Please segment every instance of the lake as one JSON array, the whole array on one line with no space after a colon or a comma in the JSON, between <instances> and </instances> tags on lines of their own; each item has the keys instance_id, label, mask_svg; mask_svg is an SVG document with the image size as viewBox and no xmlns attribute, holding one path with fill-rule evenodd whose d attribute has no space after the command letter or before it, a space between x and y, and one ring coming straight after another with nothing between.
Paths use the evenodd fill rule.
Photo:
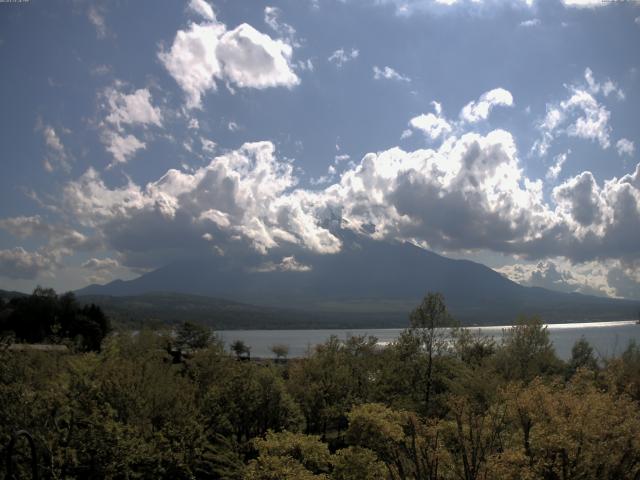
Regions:
<instances>
[{"instance_id":1,"label":"lake","mask_svg":"<svg viewBox=\"0 0 640 480\"><path fill-rule=\"evenodd\" d=\"M251 356L256 357L270 358L274 356L269 348L276 344L288 345L290 358L305 356L315 345L324 343L332 334L344 339L351 335L369 335L377 337L380 344L384 345L396 339L402 330L396 329L339 329L305 330L225 330L216 332L228 347L234 340L241 340L251 347ZM621 354L632 339L640 344L640 326L631 321L552 324L547 325L550 336L559 357L566 360L570 357L573 344L582 337L590 343L597 355L603 358ZM506 326L468 327L473 332L478 332L482 335L493 337L499 341Z\"/></svg>"}]
</instances>

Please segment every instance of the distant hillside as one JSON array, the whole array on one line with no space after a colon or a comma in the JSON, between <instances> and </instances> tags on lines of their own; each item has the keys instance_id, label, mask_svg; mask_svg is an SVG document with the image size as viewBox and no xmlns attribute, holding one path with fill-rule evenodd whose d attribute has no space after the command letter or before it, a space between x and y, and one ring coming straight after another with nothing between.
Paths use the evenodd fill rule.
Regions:
<instances>
[{"instance_id":1,"label":"distant hillside","mask_svg":"<svg viewBox=\"0 0 640 480\"><path fill-rule=\"evenodd\" d=\"M8 300L15 297L21 297L28 296L28 294L20 292L14 291L8 291L0 289L0 298L2 298L6 300Z\"/></svg>"},{"instance_id":2,"label":"distant hillside","mask_svg":"<svg viewBox=\"0 0 640 480\"><path fill-rule=\"evenodd\" d=\"M165 293L158 292L131 296L79 295L78 300L85 304L94 303L101 306L116 327L132 328L151 327L179 323L188 320L212 326L217 329L292 329L315 328L346 328L403 327L407 324L407 315L367 314L352 314L326 313L281 309L253 305L202 296L177 293Z\"/></svg>"},{"instance_id":3,"label":"distant hillside","mask_svg":"<svg viewBox=\"0 0 640 480\"><path fill-rule=\"evenodd\" d=\"M385 326L406 325L408 314L428 290L442 292L452 313L464 324L509 324L520 314L539 314L547 322L629 319L636 318L640 302L556 292L540 288L524 287L511 281L486 266L466 260L453 260L411 245L358 240L346 244L342 252L335 255L311 255L297 260L312 267L310 271L258 271L241 268L225 257L211 259L176 262L129 281L118 280L102 286L93 285L76 292L80 295L136 296L154 292L171 292L212 297L247 304L240 307L221 306L207 306L226 322L234 315L243 318L237 325L253 324L249 319L259 319L258 324L272 328L297 324L313 327L334 323ZM180 309L165 301L158 310L167 309L177 315ZM204 311L197 302L190 307L193 312Z\"/></svg>"}]
</instances>

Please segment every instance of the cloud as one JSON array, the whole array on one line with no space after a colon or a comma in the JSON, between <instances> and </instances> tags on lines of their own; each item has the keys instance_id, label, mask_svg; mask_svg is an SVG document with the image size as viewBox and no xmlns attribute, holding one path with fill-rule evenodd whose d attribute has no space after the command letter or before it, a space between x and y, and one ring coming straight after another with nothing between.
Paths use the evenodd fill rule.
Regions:
<instances>
[{"instance_id":1,"label":"cloud","mask_svg":"<svg viewBox=\"0 0 640 480\"><path fill-rule=\"evenodd\" d=\"M320 185L324 185L334 181L337 171L335 165L329 165L328 169L326 174L321 176L317 178L312 178L310 181L311 185L317 186ZM339 156L334 158L334 164L338 164L339 160L337 160Z\"/></svg>"},{"instance_id":2,"label":"cloud","mask_svg":"<svg viewBox=\"0 0 640 480\"><path fill-rule=\"evenodd\" d=\"M540 3L539 0L506 0L502 1L488 0L379 0L375 2L362 2L373 5L392 5L395 9L396 16L408 16L416 14L432 13L441 14L451 13L454 14L461 11L470 12L477 15L488 15L496 9L500 7L537 9ZM605 6L608 4L600 0L563 0L559 3L566 8L595 8Z\"/></svg>"},{"instance_id":3,"label":"cloud","mask_svg":"<svg viewBox=\"0 0 640 480\"><path fill-rule=\"evenodd\" d=\"M608 296L616 296L616 289L610 285L607 277L608 273L618 262L589 262L579 265L572 265L560 257L535 263L528 263L508 265L495 270L512 280L524 286L539 287L569 293L575 292L589 295Z\"/></svg>"},{"instance_id":4,"label":"cloud","mask_svg":"<svg viewBox=\"0 0 640 480\"><path fill-rule=\"evenodd\" d=\"M90 283L105 283L113 279L120 268L119 262L115 259L109 257L103 258L97 258L93 257L82 263L81 267L91 272L87 278Z\"/></svg>"},{"instance_id":5,"label":"cloud","mask_svg":"<svg viewBox=\"0 0 640 480\"><path fill-rule=\"evenodd\" d=\"M603 199L599 194L597 184L591 172L583 172L579 175L569 179L564 183L553 190L553 197L558 209L564 216L573 220L583 227L588 227L601 224L603 219L604 211L604 203Z\"/></svg>"},{"instance_id":6,"label":"cloud","mask_svg":"<svg viewBox=\"0 0 640 480\"><path fill-rule=\"evenodd\" d=\"M399 73L391 67L387 66L381 69L377 66L373 66L374 79L378 80L383 79L401 81L406 82L410 82L411 80L410 78Z\"/></svg>"},{"instance_id":7,"label":"cloud","mask_svg":"<svg viewBox=\"0 0 640 480\"><path fill-rule=\"evenodd\" d=\"M188 7L187 7L189 11L199 16L205 20L211 21L215 21L216 19L214 11L212 7L209 3L204 0L190 0Z\"/></svg>"},{"instance_id":8,"label":"cloud","mask_svg":"<svg viewBox=\"0 0 640 480\"><path fill-rule=\"evenodd\" d=\"M312 267L300 263L296 260L294 256L290 256L286 257L283 257L281 263L267 262L255 268L255 271L262 272L270 272L274 271L289 272L304 272L311 271Z\"/></svg>"},{"instance_id":9,"label":"cloud","mask_svg":"<svg viewBox=\"0 0 640 480\"><path fill-rule=\"evenodd\" d=\"M123 135L110 131L106 131L101 138L106 147L107 151L112 155L115 162L118 163L125 163L133 157L139 149L146 149L146 144L131 134Z\"/></svg>"},{"instance_id":10,"label":"cloud","mask_svg":"<svg viewBox=\"0 0 640 480\"><path fill-rule=\"evenodd\" d=\"M188 30L181 30L177 32L171 48L168 52L160 51L159 57L164 66L185 93L187 97L187 104L188 108L200 107L202 96L207 90L217 90L216 79L222 76L220 63L216 51L219 39L225 30L225 25L214 23L200 25L193 23Z\"/></svg>"},{"instance_id":11,"label":"cloud","mask_svg":"<svg viewBox=\"0 0 640 480\"><path fill-rule=\"evenodd\" d=\"M635 150L635 146L633 142L625 138L622 138L617 141L616 145L616 149L619 156L627 155L629 156L633 156Z\"/></svg>"},{"instance_id":12,"label":"cloud","mask_svg":"<svg viewBox=\"0 0 640 480\"><path fill-rule=\"evenodd\" d=\"M438 115L434 115L433 113L428 113L417 116L411 119L409 123L409 127L422 131L429 139L434 140L440 137L448 135L452 130L452 126L443 118Z\"/></svg>"},{"instance_id":13,"label":"cloud","mask_svg":"<svg viewBox=\"0 0 640 480\"><path fill-rule=\"evenodd\" d=\"M28 217L24 216L0 219L0 229L5 230L15 237L22 239L33 238L44 240L44 244L36 251L28 251L20 246L10 249L0 250L0 275L14 279L33 279L42 274L48 274L61 267L63 258L71 255L77 250L88 251L95 250L101 246L101 240L96 237L89 237L65 225L48 223L38 215Z\"/></svg>"},{"instance_id":14,"label":"cloud","mask_svg":"<svg viewBox=\"0 0 640 480\"><path fill-rule=\"evenodd\" d=\"M30 252L21 247L16 247L11 249L0 250L0 275L13 279L33 279L42 273L51 271L56 263L50 258L37 252Z\"/></svg>"},{"instance_id":15,"label":"cloud","mask_svg":"<svg viewBox=\"0 0 640 480\"><path fill-rule=\"evenodd\" d=\"M89 169L79 180L67 183L64 193L64 209L85 226L100 230L110 248L120 252L126 262L138 262L156 266L173 254L180 255L211 252L211 238L221 251L245 246L262 255L286 245L319 253L334 253L340 249L341 241L321 225L318 194L294 188L297 180L293 175L293 165L278 160L271 142L246 143L239 149L216 157L208 165L187 173L171 169L158 181L149 183L143 188L130 182L120 187L108 188L95 170Z\"/></svg>"},{"instance_id":16,"label":"cloud","mask_svg":"<svg viewBox=\"0 0 640 480\"><path fill-rule=\"evenodd\" d=\"M592 96L585 92L581 91L576 91L570 99L560 105L566 111L576 110L581 111L583 115L578 117L574 123L568 126L567 133L569 135L591 140L597 140L602 148L608 148L610 142L609 141L610 128L608 124L610 113L604 106L600 105Z\"/></svg>"},{"instance_id":17,"label":"cloud","mask_svg":"<svg viewBox=\"0 0 640 480\"><path fill-rule=\"evenodd\" d=\"M518 24L522 27L532 27L539 26L540 24L540 20L536 18L532 19L531 19L524 21L523 21Z\"/></svg>"},{"instance_id":18,"label":"cloud","mask_svg":"<svg viewBox=\"0 0 640 480\"><path fill-rule=\"evenodd\" d=\"M119 263L116 259L108 258L91 258L80 265L84 268L101 271L102 270L111 270L119 267Z\"/></svg>"},{"instance_id":19,"label":"cloud","mask_svg":"<svg viewBox=\"0 0 640 480\"><path fill-rule=\"evenodd\" d=\"M260 255L301 250L324 254L336 253L342 247L336 227L381 240L417 241L433 249L444 251L469 251L488 250L535 259L557 256L578 263L601 259L615 259L627 262L640 255L640 164L634 173L600 183L588 171L569 178L554 188L548 201L544 198L542 181L525 177L513 136L505 130L495 130L483 135L471 132L446 137L437 149L421 149L408 152L396 147L377 153L370 153L338 175L333 165L321 183L328 186L315 191L300 188L291 163L277 159L272 142L247 143L237 150L218 155L208 165L189 171L169 170L162 178L143 187L132 182L110 189L92 168L76 181L66 184L63 209L83 226L98 230L109 248L121 253L126 265L153 267L166 262L175 255L211 254L212 250L241 252L244 247ZM339 218L339 227L327 225L328 218ZM556 158L556 169L562 167L563 157Z\"/></svg>"},{"instance_id":20,"label":"cloud","mask_svg":"<svg viewBox=\"0 0 640 480\"><path fill-rule=\"evenodd\" d=\"M495 88L465 106L458 121L446 120L441 104L433 102L433 112L413 117L408 124L439 142L437 146L409 151L396 147L363 156L358 162L346 157L332 159L342 168L333 165L310 187L301 187L292 162L278 157L271 141L248 143L237 149L214 154L212 146L207 165L169 170L156 180L141 186L129 179L123 185L109 185L95 169L89 169L81 177L66 184L59 209L102 241L105 249L116 252L121 265L132 268L154 268L178 258L223 254L241 263L250 257L252 266L281 264L284 257L308 258L307 254L332 254L341 250L344 230L383 241L410 241L441 252L491 251L520 257L523 261L556 258L578 265L615 261L627 276L634 261L640 256L640 164L630 174L600 182L588 170L564 179L547 194L541 180L527 177L514 136L501 128L482 134L470 130L479 119L487 118L493 106L514 104L509 91ZM559 114L545 117L549 129L555 132L577 122L572 111L558 104ZM546 176L556 182L570 151L556 157ZM15 230L34 228L32 219L12 226ZM131 128L120 115L110 125ZM152 121L139 123L139 128L156 125ZM588 79L582 91L589 96L589 83Z\"/></svg>"},{"instance_id":21,"label":"cloud","mask_svg":"<svg viewBox=\"0 0 640 480\"><path fill-rule=\"evenodd\" d=\"M406 129L402 131L401 136L401 140L404 139L411 137L413 135L413 131L410 129Z\"/></svg>"},{"instance_id":22,"label":"cloud","mask_svg":"<svg viewBox=\"0 0 640 480\"><path fill-rule=\"evenodd\" d=\"M41 216L37 215L33 216L23 216L0 219L0 228L6 230L14 236L21 238L25 238L36 235L48 235L51 231L51 226L44 222Z\"/></svg>"},{"instance_id":23,"label":"cloud","mask_svg":"<svg viewBox=\"0 0 640 480\"><path fill-rule=\"evenodd\" d=\"M46 148L46 154L43 160L44 169L51 173L58 168L69 174L71 167L70 161L71 157L64 146L60 137L53 126L43 123L41 118L37 118L35 130L40 131Z\"/></svg>"},{"instance_id":24,"label":"cloud","mask_svg":"<svg viewBox=\"0 0 640 480\"><path fill-rule=\"evenodd\" d=\"M556 181L561 171L563 166L567 159L570 150L562 154L558 155L554 159L554 165L550 166L546 174L546 179L550 181Z\"/></svg>"},{"instance_id":25,"label":"cloud","mask_svg":"<svg viewBox=\"0 0 640 480\"><path fill-rule=\"evenodd\" d=\"M585 84L568 85L569 97L561 102L547 105L547 114L538 127L542 134L542 138L534 145L533 150L540 155L545 155L554 139L560 135L565 135L598 142L601 148L605 149L610 146L611 127L609 123L611 112L595 97L601 94L606 97L615 92L619 100L624 99L624 94L612 80L608 79L603 83L595 81L592 70L586 67L584 75Z\"/></svg>"},{"instance_id":26,"label":"cloud","mask_svg":"<svg viewBox=\"0 0 640 480\"><path fill-rule=\"evenodd\" d=\"M203 152L210 154L214 153L215 149L216 149L217 145L214 141L207 139L203 137L200 137L200 140Z\"/></svg>"},{"instance_id":27,"label":"cloud","mask_svg":"<svg viewBox=\"0 0 640 480\"><path fill-rule=\"evenodd\" d=\"M328 61L335 64L337 68L341 68L345 64L352 60L355 60L359 55L359 50L354 48L353 47L350 51L343 48L340 48L332 53L328 58Z\"/></svg>"},{"instance_id":28,"label":"cloud","mask_svg":"<svg viewBox=\"0 0 640 480\"><path fill-rule=\"evenodd\" d=\"M107 114L105 121L113 125L116 129L121 131L124 125L154 125L158 127L162 127L162 114L159 108L153 106L151 94L147 89L139 89L130 94L126 94L112 87L106 89L104 96L106 103Z\"/></svg>"},{"instance_id":29,"label":"cloud","mask_svg":"<svg viewBox=\"0 0 640 480\"><path fill-rule=\"evenodd\" d=\"M478 101L473 101L464 106L460 114L460 119L468 123L473 123L487 119L494 106L513 106L513 99L512 95L509 91L502 88L496 88L481 95Z\"/></svg>"},{"instance_id":30,"label":"cloud","mask_svg":"<svg viewBox=\"0 0 640 480\"><path fill-rule=\"evenodd\" d=\"M222 71L225 78L241 88L252 88L261 89L278 86L293 87L299 83L299 79L291 69L289 64L293 50L290 45L280 40L274 40L245 23L223 35L217 48L217 54L222 64Z\"/></svg>"},{"instance_id":31,"label":"cloud","mask_svg":"<svg viewBox=\"0 0 640 480\"><path fill-rule=\"evenodd\" d=\"M89 237L81 233L66 225L48 223L39 215L33 216L22 216L0 219L0 228L8 232L15 237L22 239L37 237L46 240L47 252L71 252L74 250L93 250L100 246L100 239Z\"/></svg>"},{"instance_id":32,"label":"cloud","mask_svg":"<svg viewBox=\"0 0 640 480\"><path fill-rule=\"evenodd\" d=\"M542 207L541 183L525 181L518 163L514 139L507 131L496 130L484 137L474 133L468 133L459 138L451 137L437 150L418 150L410 153L397 148L374 154L367 154L356 167L343 173L339 183L327 189L328 201L341 209L348 228L361 232L368 232L376 239L419 239L428 243L431 248L453 250L486 248L498 251L511 250L514 243L524 242L547 221Z\"/></svg>"},{"instance_id":33,"label":"cloud","mask_svg":"<svg viewBox=\"0 0 640 480\"><path fill-rule=\"evenodd\" d=\"M99 7L95 5L91 5L87 12L87 16L90 22L92 23L96 30L96 34L99 39L103 39L107 37L108 32L104 15L104 9Z\"/></svg>"},{"instance_id":34,"label":"cloud","mask_svg":"<svg viewBox=\"0 0 640 480\"><path fill-rule=\"evenodd\" d=\"M625 94L618 86L615 82L608 78L602 83L597 82L594 77L593 73L591 69L587 67L585 70L584 78L587 83L589 92L593 94L597 94L602 93L606 97L613 93L615 93L618 100L625 100Z\"/></svg>"},{"instance_id":35,"label":"cloud","mask_svg":"<svg viewBox=\"0 0 640 480\"><path fill-rule=\"evenodd\" d=\"M244 23L229 32L225 25L213 19L202 24L192 23L187 29L178 31L169 51L161 50L158 55L163 65L186 94L188 108L200 108L202 96L208 91L217 89L217 81L225 82L229 87L252 88L261 89L280 86L291 88L301 82L291 68L292 46L282 40L274 40L269 36L259 32L249 24Z\"/></svg>"},{"instance_id":36,"label":"cloud","mask_svg":"<svg viewBox=\"0 0 640 480\"><path fill-rule=\"evenodd\" d=\"M613 291L615 296L624 298L640 300L640 270L640 262L636 262L629 265L622 265L608 269L607 276L607 283Z\"/></svg>"},{"instance_id":37,"label":"cloud","mask_svg":"<svg viewBox=\"0 0 640 480\"><path fill-rule=\"evenodd\" d=\"M279 8L271 6L266 6L264 12L264 21L269 27L292 45L297 46L295 38L296 31L295 28L281 20L282 12Z\"/></svg>"},{"instance_id":38,"label":"cloud","mask_svg":"<svg viewBox=\"0 0 640 480\"><path fill-rule=\"evenodd\" d=\"M601 7L606 4L606 3L601 0L561 0L565 7L586 8L594 8Z\"/></svg>"},{"instance_id":39,"label":"cloud","mask_svg":"<svg viewBox=\"0 0 640 480\"><path fill-rule=\"evenodd\" d=\"M116 81L114 86L106 88L101 95L102 103L101 107L104 112L104 119L99 125L102 130L101 139L107 150L112 156L114 161L111 165L128 162L140 150L146 148L146 143L140 140L136 136L128 132L133 128L141 128L145 130L151 126L162 128L163 116L161 110L153 105L151 93L146 89L138 89L131 93L126 93L121 90L126 87L122 82Z\"/></svg>"}]
</instances>

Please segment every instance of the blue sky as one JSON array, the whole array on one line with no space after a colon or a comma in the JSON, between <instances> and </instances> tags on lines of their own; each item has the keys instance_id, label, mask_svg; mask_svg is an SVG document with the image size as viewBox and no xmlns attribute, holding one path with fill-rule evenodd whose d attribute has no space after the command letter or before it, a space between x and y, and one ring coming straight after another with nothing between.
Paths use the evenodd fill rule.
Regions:
<instances>
[{"instance_id":1,"label":"blue sky","mask_svg":"<svg viewBox=\"0 0 640 480\"><path fill-rule=\"evenodd\" d=\"M313 255L329 255L342 249L340 229L384 241L407 241L453 257L479 260L522 284L640 299L640 171L638 167L640 87L640 3L591 0L473 1L307 0L263 2L191 1L44 2L0 3L0 128L3 173L0 177L0 288L29 290L39 283L63 290L134 276L177 259L203 255L231 255L248 268L311 269Z\"/></svg>"}]
</instances>

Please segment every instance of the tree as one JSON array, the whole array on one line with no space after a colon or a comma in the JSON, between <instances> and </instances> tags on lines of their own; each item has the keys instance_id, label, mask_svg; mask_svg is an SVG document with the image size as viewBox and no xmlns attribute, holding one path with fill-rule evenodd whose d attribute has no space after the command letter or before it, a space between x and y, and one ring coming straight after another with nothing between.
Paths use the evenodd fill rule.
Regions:
<instances>
[{"instance_id":1,"label":"tree","mask_svg":"<svg viewBox=\"0 0 640 480\"><path fill-rule=\"evenodd\" d=\"M475 480L488 477L487 463L491 456L499 452L502 446L501 436L506 426L506 414L504 406L497 402L488 408L481 404L477 404L468 398L455 396L450 399L451 413L454 421L449 430L446 441L453 458L454 470L459 478L466 480Z\"/></svg>"},{"instance_id":2,"label":"tree","mask_svg":"<svg viewBox=\"0 0 640 480\"><path fill-rule=\"evenodd\" d=\"M331 478L335 480L377 480L385 478L386 474L386 468L384 463L380 461L373 451L362 447L349 447L344 449L338 450L332 459L333 467Z\"/></svg>"},{"instance_id":3,"label":"tree","mask_svg":"<svg viewBox=\"0 0 640 480\"><path fill-rule=\"evenodd\" d=\"M303 361L293 363L289 370L289 390L300 405L306 420L306 432L322 434L323 438L329 430L339 430L346 426L346 414L353 404L359 376L355 376L351 364L351 358L345 349L345 345L335 336L331 336L325 343L317 346L314 354Z\"/></svg>"},{"instance_id":4,"label":"tree","mask_svg":"<svg viewBox=\"0 0 640 480\"><path fill-rule=\"evenodd\" d=\"M640 402L640 346L632 339L625 350L619 358L609 359L606 363L606 372L609 382L616 391L625 393L631 396L635 400Z\"/></svg>"},{"instance_id":5,"label":"tree","mask_svg":"<svg viewBox=\"0 0 640 480\"><path fill-rule=\"evenodd\" d=\"M562 363L557 357L547 329L538 316L528 317L522 316L518 318L516 325L504 331L504 334L501 347L497 353L496 360L496 366L499 372L508 380L521 380L527 383L537 376L557 373L561 371Z\"/></svg>"},{"instance_id":6,"label":"tree","mask_svg":"<svg viewBox=\"0 0 640 480\"><path fill-rule=\"evenodd\" d=\"M211 329L208 327L188 321L186 321L176 330L176 346L180 349L186 349L190 350L203 349L209 346L214 335Z\"/></svg>"},{"instance_id":7,"label":"tree","mask_svg":"<svg viewBox=\"0 0 640 480\"><path fill-rule=\"evenodd\" d=\"M287 345L283 344L276 344L271 347L271 351L273 352L276 357L276 361L281 362L285 361L289 353L289 348Z\"/></svg>"},{"instance_id":8,"label":"tree","mask_svg":"<svg viewBox=\"0 0 640 480\"><path fill-rule=\"evenodd\" d=\"M256 439L254 443L259 455L257 459L250 462L247 471L246 480L298 480L327 479L326 473L330 470L330 455L327 445L321 442L320 437L286 432L276 433L268 431L264 438Z\"/></svg>"},{"instance_id":9,"label":"tree","mask_svg":"<svg viewBox=\"0 0 640 480\"><path fill-rule=\"evenodd\" d=\"M251 362L232 362L224 372L218 372L218 380L211 385L204 396L202 408L207 420L207 425L211 430L233 438L239 444L248 441L255 437L264 435L268 430L279 432L283 430L298 431L302 424L302 416L299 407L288 392L280 375L280 370Z\"/></svg>"},{"instance_id":10,"label":"tree","mask_svg":"<svg viewBox=\"0 0 640 480\"><path fill-rule=\"evenodd\" d=\"M237 359L250 359L250 352L251 348L245 344L245 342L241 340L235 340L230 346L231 350L236 354Z\"/></svg>"},{"instance_id":11,"label":"tree","mask_svg":"<svg viewBox=\"0 0 640 480\"><path fill-rule=\"evenodd\" d=\"M637 434L640 429L640 416L636 403L626 396L602 391L593 382L590 377L577 374L567 386L561 382L546 384L539 378L534 380L527 386L511 385L505 389L503 402L507 407L509 421L515 428L512 439L507 439L503 454L493 459L492 470L496 478L589 479L640 479L640 439Z\"/></svg>"},{"instance_id":12,"label":"tree","mask_svg":"<svg viewBox=\"0 0 640 480\"><path fill-rule=\"evenodd\" d=\"M571 377L576 373L579 368L585 368L594 371L598 371L598 362L594 355L593 349L585 338L581 337L578 341L576 341L572 348L572 355L567 366L567 377Z\"/></svg>"},{"instance_id":13,"label":"tree","mask_svg":"<svg viewBox=\"0 0 640 480\"><path fill-rule=\"evenodd\" d=\"M477 334L472 333L470 329L466 328L459 328L452 331L453 340L454 340L453 346L456 354L461 361L470 366L481 366L485 360L495 354L496 348L495 340L491 337L484 336L478 332Z\"/></svg>"},{"instance_id":14,"label":"tree","mask_svg":"<svg viewBox=\"0 0 640 480\"><path fill-rule=\"evenodd\" d=\"M364 404L353 408L349 415L349 426L346 437L348 444L370 449L385 463L388 475L391 480L437 480L442 478L441 470L450 463L450 456L442 444L442 424L437 420L422 420L412 412L397 411L380 404Z\"/></svg>"},{"instance_id":15,"label":"tree","mask_svg":"<svg viewBox=\"0 0 640 480\"><path fill-rule=\"evenodd\" d=\"M99 351L102 342L110 331L110 321L99 306L92 304L81 307L72 291L59 296L53 290L37 287L30 296L12 299L9 313L0 326L4 332L9 331L14 333L17 340L29 343L58 342L66 340L74 344L79 351Z\"/></svg>"},{"instance_id":16,"label":"tree","mask_svg":"<svg viewBox=\"0 0 640 480\"><path fill-rule=\"evenodd\" d=\"M446 344L446 334L443 329L454 325L455 323L447 310L442 294L429 292L423 299L420 305L411 313L410 318L411 325L410 329L411 333L419 339L426 353L426 387L424 392L425 408L427 412L429 410L433 378L433 373L434 355L438 354Z\"/></svg>"}]
</instances>

